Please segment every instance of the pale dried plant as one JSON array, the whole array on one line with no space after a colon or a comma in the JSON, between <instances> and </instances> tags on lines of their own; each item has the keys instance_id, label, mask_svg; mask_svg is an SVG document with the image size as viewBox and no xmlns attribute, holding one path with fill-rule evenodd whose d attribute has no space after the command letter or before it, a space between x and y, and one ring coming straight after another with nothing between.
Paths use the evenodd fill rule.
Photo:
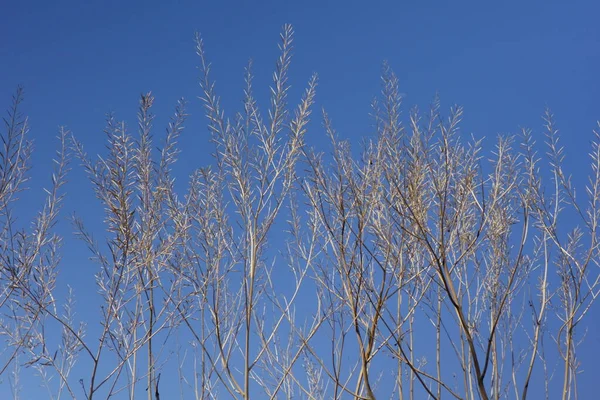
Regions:
<instances>
[{"instance_id":1,"label":"pale dried plant","mask_svg":"<svg viewBox=\"0 0 600 400\"><path fill-rule=\"evenodd\" d=\"M46 346L45 327L49 316L58 319L69 319L69 310L65 308L65 313L58 312L54 292L60 259L61 238L53 232L63 200L62 187L65 183L69 166L69 155L67 141L69 132L61 128L59 134L60 147L55 158L50 188L46 190L46 200L28 228L19 224L16 217L19 212L16 208L19 194L24 189L23 185L27 180L32 144L27 138L29 128L27 118L22 115L20 109L23 98L23 90L19 88L13 98L12 104L4 121L4 129L1 134L2 146L0 153L1 168L0 189L2 228L0 241L2 264L0 271L0 308L2 315L0 334L5 343L0 371L1 376L12 366L12 391L15 398L19 397L19 376L22 364L37 366L41 363L61 363L57 369L59 376L59 393L65 388L70 391L67 378L78 350L69 341L71 331L63 331L60 353L50 354Z\"/></svg>"},{"instance_id":2,"label":"pale dried plant","mask_svg":"<svg viewBox=\"0 0 600 400\"><path fill-rule=\"evenodd\" d=\"M178 155L177 143L186 117L183 101L178 104L159 155L153 152L151 93L140 96L137 137L110 115L107 124L108 153L92 162L74 136L62 128L52 184L43 207L30 228L17 228L14 208L27 176L31 145L27 140L27 122L19 112L23 92L17 91L2 133L0 188L1 214L0 334L5 342L0 375L9 374L13 397L18 398L22 366L33 366L51 398L145 397L157 400L173 396L177 381L180 397L203 399L298 398L319 399L432 398L483 399L549 397L553 387L561 386L563 399L578 397L580 331L600 290L597 231L600 214L600 140L597 131L591 151L592 173L586 188L587 203L576 198L575 185L564 170L564 154L552 116L546 113L547 156L540 156L532 132L523 129L520 136L499 136L492 151L486 151L482 140L467 137L460 131L463 109L454 106L444 118L437 97L426 114L415 108L403 116L399 81L387 64L383 67L381 96L373 102L374 133L358 157L334 129L334 124L323 111L323 129L332 146L329 154L316 151L305 144L318 81L313 76L294 109L288 105L293 29L287 24L283 29L267 114L261 111L253 91L252 62L246 68L242 111L227 117L221 105L201 38L197 37L202 100L215 150L213 165L193 171L185 196L176 195L173 167ZM104 209L105 234L88 231L81 218L73 218L77 233L90 250L97 265L98 318L81 318L72 291L64 301L55 299L61 240L53 231L62 202L71 148L80 160ZM544 158L550 162L549 178L539 170Z\"/></svg>"},{"instance_id":3,"label":"pale dried plant","mask_svg":"<svg viewBox=\"0 0 600 400\"><path fill-rule=\"evenodd\" d=\"M191 228L185 251L185 262L179 267L187 282L183 296L188 307L181 310L181 316L202 353L202 381L196 385L198 398L208 398L216 393L247 399L255 389L272 398L278 398L281 392L291 399L294 384L294 366L302 356L302 345L293 341L295 325L294 309L299 290L306 277L307 263L268 262L267 246L272 237L272 229L281 224L279 217L296 182L296 164L302 153L305 132L315 94L316 77L312 77L293 115L288 110L288 74L291 58L293 35L292 26L285 26L281 36L280 55L274 72L268 119L264 119L253 94L251 62L246 70L243 102L244 110L230 119L226 117L209 76L210 66L206 60L203 41L197 37L197 52L200 58L202 97L215 147L215 167L198 171L193 177L187 203ZM296 277L291 289L274 280L272 276L290 273Z\"/></svg>"},{"instance_id":4,"label":"pale dried plant","mask_svg":"<svg viewBox=\"0 0 600 400\"><path fill-rule=\"evenodd\" d=\"M105 222L108 235L106 251L85 228L81 219L74 218L79 237L87 244L100 268L96 276L96 282L103 302L100 319L101 329L94 349L85 345L92 365L87 382L81 382L86 398L90 399L102 389L108 397L124 391L132 400L142 389L150 400L159 393L161 356L164 352L165 343L175 325L176 308L171 300L179 282L178 277L173 277L171 265L177 256L176 248L181 246L187 227L181 211L182 207L174 192L174 179L170 171L177 158L177 141L182 131L186 116L183 101L179 103L168 127L164 145L156 163L152 154L152 120L151 109L154 99L150 93L141 96L138 117L138 138L134 139L127 131L124 123L119 123L109 115L106 131L109 154L95 162L89 160L79 142L73 138L74 148L94 187L96 195L105 208ZM139 390L141 380L145 382Z\"/></svg>"},{"instance_id":5,"label":"pale dried plant","mask_svg":"<svg viewBox=\"0 0 600 400\"><path fill-rule=\"evenodd\" d=\"M523 152L514 149L514 137L500 137L490 159L484 159L481 140L463 140L459 131L462 109L453 109L447 119L441 117L437 100L424 120L415 109L409 115L409 134L400 121L400 97L397 78L384 67L382 101L375 101L376 136L361 159L355 160L347 143L338 140L325 116L325 128L333 143L332 166L316 156L308 156L311 172L303 188L325 234L321 249L326 255L315 270L322 291L329 292L331 355L315 356L333 382L332 397L376 398L375 392L388 398L389 392L375 390L372 377L391 355L397 362L395 394L400 398L443 397L495 399L513 396L526 398L535 366L540 364L547 383L535 394L548 396L548 376L543 337L556 339L563 362L563 398L576 394L577 373L575 327L584 318L597 294L598 283L596 229L597 143L592 154L593 174L587 189L590 200L588 211L579 209L573 188L562 169L562 149L557 145L556 133L547 115L549 151L556 191L545 194L530 134L523 135ZM566 203L573 207L587 230L577 228L564 238L557 227L557 215ZM432 326L435 346L415 340L415 331L421 336ZM555 332L548 331L548 310L551 306L560 324ZM551 264L556 263L558 275L549 276ZM356 340L353 345L348 339L352 334Z\"/></svg>"}]
</instances>

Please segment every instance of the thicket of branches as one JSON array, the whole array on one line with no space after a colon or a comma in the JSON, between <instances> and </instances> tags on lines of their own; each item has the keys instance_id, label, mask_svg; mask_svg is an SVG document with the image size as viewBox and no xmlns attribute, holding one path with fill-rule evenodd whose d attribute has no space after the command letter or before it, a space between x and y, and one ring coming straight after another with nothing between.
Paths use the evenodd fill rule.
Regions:
<instances>
[{"instance_id":1,"label":"thicket of branches","mask_svg":"<svg viewBox=\"0 0 600 400\"><path fill-rule=\"evenodd\" d=\"M213 166L194 171L186 193L175 193L173 168L186 118L185 102L178 103L164 139L153 140L152 94L141 95L136 134L110 116L105 129L109 150L99 158L89 157L75 136L63 128L46 201L30 226L17 227L14 206L27 178L31 149L26 118L21 114L22 90L18 90L4 120L0 153L0 320L2 385L18 399L23 371L34 369L49 398L220 398L400 398L549 398L551 388L560 388L563 399L577 398L578 348L586 315L600 290L598 227L600 215L600 142L596 131L590 154L591 172L585 194L577 198L567 172L563 170L563 152L551 113L545 114L545 136L536 141L529 130L498 138L493 154L483 154L481 140L467 140L458 132L463 110L454 108L444 117L437 101L424 113L414 110L401 119L398 79L384 66L381 95L372 105L376 134L355 158L348 143L339 139L326 113L321 118L333 150L320 153L304 144L317 86L317 77L310 78L303 96L293 107L288 104L288 78L293 37L292 27L284 26L267 113L260 108L253 94L251 65L246 69L243 110L227 117L220 104L200 37L197 41L203 103L215 147ZM59 219L68 173L74 163L83 166L104 210L105 232L89 232L83 220L73 219L78 237L91 252L97 295L101 304L96 319L75 315L75 294L56 299L56 278L65 267L60 261L62 239L52 229ZM156 143L163 143L157 158Z\"/></svg>"}]
</instances>

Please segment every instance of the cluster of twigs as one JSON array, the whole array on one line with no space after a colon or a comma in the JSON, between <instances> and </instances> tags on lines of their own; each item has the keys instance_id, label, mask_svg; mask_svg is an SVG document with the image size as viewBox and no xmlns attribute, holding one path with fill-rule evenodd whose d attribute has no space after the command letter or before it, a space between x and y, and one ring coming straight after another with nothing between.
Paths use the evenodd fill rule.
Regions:
<instances>
[{"instance_id":1,"label":"cluster of twigs","mask_svg":"<svg viewBox=\"0 0 600 400\"><path fill-rule=\"evenodd\" d=\"M177 196L172 168L178 157L177 143L187 117L183 100L177 105L159 153L154 156L152 94L141 95L136 136L111 116L106 123L108 154L92 161L76 138L63 128L47 199L30 227L17 227L13 211L26 179L31 150L26 119L21 114L22 90L18 90L4 122L0 155L0 297L2 349L0 371L18 399L20 370L33 366L52 398L135 397L144 392L149 400L175 396L204 398L357 398L433 398L482 399L549 395L552 382L560 382L564 400L577 393L579 328L600 290L597 226L600 215L600 144L597 131L591 152L592 172L586 190L587 202L576 199L575 189L563 167L563 152L551 113L545 114L547 157L539 156L531 131L499 139L491 157L484 157L481 140L464 140L459 130L463 110L456 108L443 118L437 99L426 114L413 110L403 123L398 80L386 65L382 75L382 95L373 105L376 134L357 159L348 143L339 139L326 113L323 126L333 148L330 155L310 150L304 140L316 93L317 79L313 76L295 109L288 106L288 78L294 31L285 25L271 90L271 104L265 117L254 98L251 64L247 67L242 111L229 119L222 108L213 83L202 40L197 38L203 102L215 148L214 166L193 172L186 195ZM73 219L78 237L87 245L96 263L96 289L101 303L98 320L77 321L73 294L62 300L54 297L62 240L54 233L72 155L82 164L104 209L105 243L99 244L80 218ZM550 173L540 174L540 165L548 160Z\"/></svg>"}]
</instances>

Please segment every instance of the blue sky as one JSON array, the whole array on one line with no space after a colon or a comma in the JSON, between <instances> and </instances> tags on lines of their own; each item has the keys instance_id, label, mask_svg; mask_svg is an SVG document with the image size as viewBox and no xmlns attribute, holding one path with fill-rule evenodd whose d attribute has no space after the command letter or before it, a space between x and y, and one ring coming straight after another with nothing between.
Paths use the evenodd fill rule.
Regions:
<instances>
[{"instance_id":1,"label":"blue sky","mask_svg":"<svg viewBox=\"0 0 600 400\"><path fill-rule=\"evenodd\" d=\"M600 43L599 4L594 1L469 2L397 1L171 1L22 1L4 2L0 16L0 108L5 109L17 85L25 86L24 112L30 116L31 136L35 141L31 189L23 198L24 221L42 200L41 187L46 184L58 126L65 125L75 133L92 156L103 150L105 114L111 111L134 127L139 94L150 90L155 94L156 136L160 134L180 97L187 99L190 118L181 141L182 152L178 169L182 186L193 169L211 163L209 137L199 99L197 60L194 50L194 32L201 32L223 104L228 111L241 108L243 70L249 58L254 58L258 99L265 99L277 52L278 35L284 22L295 27L295 56L291 72L292 98L298 98L313 71L319 74L316 108L325 107L340 135L358 145L363 137L372 134L369 104L379 89L381 64L386 59L398 76L407 107L415 104L424 109L438 91L444 108L458 103L466 108L462 132L492 139L501 133L517 133L520 126L541 132L543 108L551 107L566 144L567 166L576 179L587 175L589 145L596 120L600 119ZM93 225L101 221L100 207L81 170L71 173L65 216L75 211ZM590 355L600 356L600 326L590 317L588 334L582 349L586 372L580 379L580 395L591 394L596 368ZM77 245L71 236L67 240L64 268L82 288L94 281L83 245ZM327 146L319 123L313 123L308 140L312 145ZM57 228L67 236L73 231L65 217Z\"/></svg>"}]
</instances>

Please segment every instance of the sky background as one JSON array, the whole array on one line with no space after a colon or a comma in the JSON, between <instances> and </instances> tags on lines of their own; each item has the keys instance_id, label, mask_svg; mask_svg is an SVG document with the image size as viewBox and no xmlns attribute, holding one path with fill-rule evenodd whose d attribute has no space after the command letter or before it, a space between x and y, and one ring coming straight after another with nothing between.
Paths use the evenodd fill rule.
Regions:
<instances>
[{"instance_id":1,"label":"sky background","mask_svg":"<svg viewBox=\"0 0 600 400\"><path fill-rule=\"evenodd\" d=\"M553 110L566 147L566 165L578 184L583 185L589 170L587 156L595 125L600 116L600 23L600 4L596 1L459 2L409 1L145 1L3 1L0 16L0 108L6 109L18 84L26 88L23 112L30 116L31 136L35 143L29 192L22 195L22 221L28 221L43 202L42 186L47 186L58 126L64 125L74 132L91 156L103 151L105 113L113 112L134 130L139 94L150 91L155 95L155 134L158 141L179 97L188 100L189 120L181 141L178 184L183 188L193 169L211 164L209 137L201 107L194 33L202 34L224 108L230 112L241 109L243 72L249 58L254 60L256 96L267 106L268 85L278 53L278 36L284 23L292 23L295 29L295 55L291 71L290 103L298 99L313 71L320 75L315 109L325 108L342 138L348 139L355 145L373 133L370 103L379 90L381 65L386 59L399 78L401 90L405 95L405 112L414 104L425 110L437 91L445 109L455 104L465 106L463 134L489 138L485 145L489 150L498 134L518 133L520 126L534 129L541 143L542 114L546 106ZM64 214L57 229L66 236L65 254L60 284L73 281L80 304L85 302L85 289L94 283L86 247L72 238L72 228L66 217L74 211L93 227L102 221L100 206L84 176L73 163ZM599 311L586 320L589 330L580 353L585 370L579 381L581 398L588 398L598 383L593 380L600 372L595 361L600 355ZM317 118L308 134L308 142L327 150L325 136Z\"/></svg>"}]
</instances>

